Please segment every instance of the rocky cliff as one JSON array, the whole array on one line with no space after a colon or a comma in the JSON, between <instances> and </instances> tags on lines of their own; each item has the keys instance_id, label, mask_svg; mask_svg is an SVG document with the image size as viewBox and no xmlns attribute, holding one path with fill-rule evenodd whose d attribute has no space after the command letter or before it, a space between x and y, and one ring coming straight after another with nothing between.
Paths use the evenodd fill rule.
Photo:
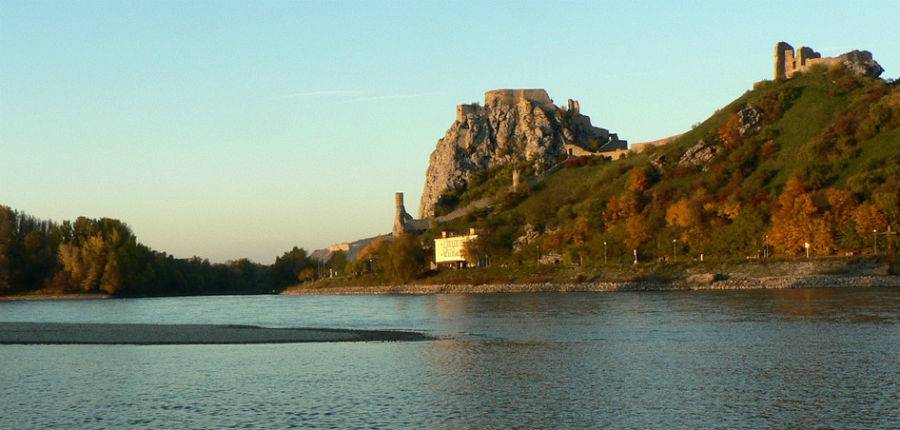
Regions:
<instances>
[{"instance_id":1,"label":"rocky cliff","mask_svg":"<svg viewBox=\"0 0 900 430\"><path fill-rule=\"evenodd\" d=\"M494 166L517 162L531 162L537 172L558 163L565 156L567 144L593 152L598 152L625 148L627 144L604 129L592 126L589 117L580 114L578 101L570 100L567 108L557 107L543 89L523 90L495 90L486 92L484 105L474 104L457 105L457 118L431 154L420 205L420 218L434 217L436 203L445 191L466 186L468 173L489 169Z\"/></svg>"}]
</instances>

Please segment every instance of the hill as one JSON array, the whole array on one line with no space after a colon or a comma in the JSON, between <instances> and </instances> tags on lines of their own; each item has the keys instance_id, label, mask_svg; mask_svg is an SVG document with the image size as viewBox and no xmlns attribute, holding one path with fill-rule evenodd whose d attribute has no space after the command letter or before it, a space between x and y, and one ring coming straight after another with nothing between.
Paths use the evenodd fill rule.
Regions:
<instances>
[{"instance_id":1,"label":"hill","mask_svg":"<svg viewBox=\"0 0 900 430\"><path fill-rule=\"evenodd\" d=\"M900 87L894 82L859 75L846 68L819 66L795 73L791 79L759 82L753 88L671 143L614 161L595 157L569 158L564 168L529 190L509 193L510 175L497 173L461 192L460 202L470 195L496 195L495 207L436 227L436 231L476 227L483 234L469 246L471 254L490 255L492 263L525 264L551 254L568 263L590 265L610 261L631 261L636 250L641 261L683 256L728 259L766 254L799 255L805 251L804 244L809 242L812 255L838 255L872 252L873 233L900 224Z\"/></svg>"}]
</instances>

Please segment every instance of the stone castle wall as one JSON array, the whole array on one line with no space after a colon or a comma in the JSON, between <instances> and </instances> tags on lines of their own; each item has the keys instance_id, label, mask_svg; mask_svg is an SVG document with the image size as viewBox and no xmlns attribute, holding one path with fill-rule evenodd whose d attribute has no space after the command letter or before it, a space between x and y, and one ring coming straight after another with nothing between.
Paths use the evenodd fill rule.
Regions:
<instances>
[{"instance_id":1,"label":"stone castle wall","mask_svg":"<svg viewBox=\"0 0 900 430\"><path fill-rule=\"evenodd\" d=\"M552 105L553 102L546 91L542 89L499 89L488 91L484 94L486 106L501 104L512 105L516 103L520 100L524 100L534 102L540 105Z\"/></svg>"},{"instance_id":2,"label":"stone castle wall","mask_svg":"<svg viewBox=\"0 0 900 430\"><path fill-rule=\"evenodd\" d=\"M873 59L872 54L867 51L852 51L836 57L822 57L820 53L808 47L800 47L796 52L791 45L783 41L776 43L774 57L774 79L786 79L815 65L824 65L829 67L842 65L846 65L856 72L866 75L876 77L880 75L883 70Z\"/></svg>"},{"instance_id":3,"label":"stone castle wall","mask_svg":"<svg viewBox=\"0 0 900 430\"><path fill-rule=\"evenodd\" d=\"M532 102L545 107L554 105L546 91L542 89L499 89L488 91L484 93L484 106L493 106L498 104L513 105L523 102ZM483 110L482 106L477 103L461 104L457 105L456 116L457 121L463 121L468 115L479 115ZM577 115L580 107L577 101L569 100L569 108Z\"/></svg>"},{"instance_id":4,"label":"stone castle wall","mask_svg":"<svg viewBox=\"0 0 900 430\"><path fill-rule=\"evenodd\" d=\"M461 104L457 105L457 109L456 113L457 121L463 121L467 115L475 115L479 114L481 110L481 106L476 103L471 104Z\"/></svg>"},{"instance_id":5,"label":"stone castle wall","mask_svg":"<svg viewBox=\"0 0 900 430\"><path fill-rule=\"evenodd\" d=\"M785 42L778 42L775 48L775 71L774 75L775 79L783 79L792 77L796 73L806 69L814 64L831 64L840 62L839 58L822 58L821 54L808 47L800 47L800 49L795 51L791 45Z\"/></svg>"}]
</instances>

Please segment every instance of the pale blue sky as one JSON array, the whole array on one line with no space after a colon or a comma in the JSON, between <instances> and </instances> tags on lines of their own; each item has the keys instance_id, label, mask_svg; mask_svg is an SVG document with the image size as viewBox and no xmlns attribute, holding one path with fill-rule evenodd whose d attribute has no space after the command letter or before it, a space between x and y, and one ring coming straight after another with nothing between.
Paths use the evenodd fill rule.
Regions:
<instances>
[{"instance_id":1,"label":"pale blue sky","mask_svg":"<svg viewBox=\"0 0 900 430\"><path fill-rule=\"evenodd\" d=\"M407 210L416 213L428 156L453 120L457 103L480 101L484 91L494 88L537 87L546 89L558 104L575 97L595 123L633 142L664 137L689 128L772 73L772 51L777 40L813 47L828 56L856 48L872 50L890 78L900 76L900 1L768 2L458 2L126 2L0 1L0 203L49 219L110 216L126 221L145 244L181 257L196 255L220 261L246 256L264 263L295 245L310 249L390 231L395 190L407 193Z\"/></svg>"}]
</instances>

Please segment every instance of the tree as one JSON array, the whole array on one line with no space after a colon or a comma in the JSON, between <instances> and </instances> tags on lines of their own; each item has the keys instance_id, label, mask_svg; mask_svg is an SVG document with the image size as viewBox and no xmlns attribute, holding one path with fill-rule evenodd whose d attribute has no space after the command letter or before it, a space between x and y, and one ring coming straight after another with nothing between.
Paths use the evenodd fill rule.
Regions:
<instances>
[{"instance_id":1,"label":"tree","mask_svg":"<svg viewBox=\"0 0 900 430\"><path fill-rule=\"evenodd\" d=\"M297 276L297 280L301 282L301 283L310 281L316 279L316 272L315 268L311 267L306 267L298 272Z\"/></svg>"},{"instance_id":2,"label":"tree","mask_svg":"<svg viewBox=\"0 0 900 430\"><path fill-rule=\"evenodd\" d=\"M337 273L340 274L345 271L348 264L348 261L346 252L342 250L339 250L333 253L328 263L328 267L333 270Z\"/></svg>"},{"instance_id":3,"label":"tree","mask_svg":"<svg viewBox=\"0 0 900 430\"><path fill-rule=\"evenodd\" d=\"M358 253L355 261L352 266L354 271L361 273L382 271L384 269L381 266L384 260L388 243L384 238L378 237L367 245Z\"/></svg>"},{"instance_id":4,"label":"tree","mask_svg":"<svg viewBox=\"0 0 900 430\"><path fill-rule=\"evenodd\" d=\"M779 196L772 214L772 225L768 235L768 241L777 251L792 255L798 255L804 252L804 243L810 243L814 252L821 254L827 254L833 252L835 245L830 226L819 212L813 200L812 194L807 192L802 182L796 178L791 178L786 185L783 193Z\"/></svg>"},{"instance_id":5,"label":"tree","mask_svg":"<svg viewBox=\"0 0 900 430\"><path fill-rule=\"evenodd\" d=\"M699 208L688 199L682 198L668 208L665 217L667 224L685 229L690 229L701 224L702 217Z\"/></svg>"},{"instance_id":6,"label":"tree","mask_svg":"<svg viewBox=\"0 0 900 430\"><path fill-rule=\"evenodd\" d=\"M409 282L416 278L420 272L424 269L426 260L424 252L416 237L407 233L394 237L387 249L385 270L387 274L394 282L403 283Z\"/></svg>"},{"instance_id":7,"label":"tree","mask_svg":"<svg viewBox=\"0 0 900 430\"><path fill-rule=\"evenodd\" d=\"M725 122L723 122L718 131L720 140L729 148L734 148L738 146L742 143L742 137L740 133L740 121L737 113L731 113Z\"/></svg>"},{"instance_id":8,"label":"tree","mask_svg":"<svg viewBox=\"0 0 900 430\"><path fill-rule=\"evenodd\" d=\"M650 180L647 171L644 169L635 169L630 173L629 184L629 190L636 193L639 193L644 191L648 188Z\"/></svg>"},{"instance_id":9,"label":"tree","mask_svg":"<svg viewBox=\"0 0 900 430\"><path fill-rule=\"evenodd\" d=\"M626 220L625 225L625 230L626 234L625 241L626 246L631 249L636 249L638 248L651 237L650 234L649 228L645 219L640 215L633 215Z\"/></svg>"},{"instance_id":10,"label":"tree","mask_svg":"<svg viewBox=\"0 0 900 430\"><path fill-rule=\"evenodd\" d=\"M118 256L113 252L111 252L107 260L99 286L100 290L107 294L113 295L119 292L122 287L122 275L120 272Z\"/></svg>"},{"instance_id":11,"label":"tree","mask_svg":"<svg viewBox=\"0 0 900 430\"><path fill-rule=\"evenodd\" d=\"M876 204L867 202L858 206L854 213L854 218L856 225L857 232L864 236L870 234L875 230L880 231L885 231L888 223L887 218Z\"/></svg>"},{"instance_id":12,"label":"tree","mask_svg":"<svg viewBox=\"0 0 900 430\"><path fill-rule=\"evenodd\" d=\"M317 264L308 255L304 249L295 246L291 250L286 252L281 256L277 257L271 268L271 270L276 286L280 288L286 287L296 282L300 272L308 268L312 268Z\"/></svg>"},{"instance_id":13,"label":"tree","mask_svg":"<svg viewBox=\"0 0 900 430\"><path fill-rule=\"evenodd\" d=\"M15 216L15 212L8 207L0 205L0 294L13 289L9 254L12 246L14 229Z\"/></svg>"}]
</instances>

